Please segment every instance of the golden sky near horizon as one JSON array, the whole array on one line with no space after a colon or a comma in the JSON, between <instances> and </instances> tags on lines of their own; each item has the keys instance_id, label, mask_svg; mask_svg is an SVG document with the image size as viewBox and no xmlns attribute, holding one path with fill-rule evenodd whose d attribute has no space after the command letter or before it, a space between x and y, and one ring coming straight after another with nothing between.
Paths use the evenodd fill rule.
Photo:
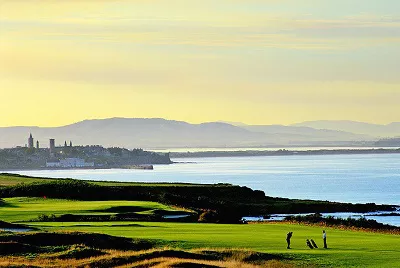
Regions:
<instances>
[{"instance_id":1,"label":"golden sky near horizon","mask_svg":"<svg viewBox=\"0 0 400 268\"><path fill-rule=\"evenodd\" d=\"M116 117L159 117L196 123L222 120L258 124L288 124L311 120L353 120L380 123L400 121L400 15L400 0L336 0L220 0L122 1L100 0L67 1L33 0L0 0L0 126L27 125L58 126L86 119Z\"/></svg>"}]
</instances>

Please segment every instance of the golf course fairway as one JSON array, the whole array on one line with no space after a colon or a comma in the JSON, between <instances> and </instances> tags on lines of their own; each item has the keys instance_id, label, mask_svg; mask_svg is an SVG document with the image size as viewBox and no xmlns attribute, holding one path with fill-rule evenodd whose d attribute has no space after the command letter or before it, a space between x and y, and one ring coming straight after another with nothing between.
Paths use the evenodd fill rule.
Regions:
<instances>
[{"instance_id":1,"label":"golf course fairway","mask_svg":"<svg viewBox=\"0 0 400 268\"><path fill-rule=\"evenodd\" d=\"M328 249L322 249L322 231L325 227L290 224L273 223L263 224L238 224L234 225L226 224L170 223L148 222L109 222L105 223L95 222L65 223L57 223L53 222L45 223L41 222L30 224L43 230L54 231L65 230L100 233L131 238L139 238L161 240L180 248L231 248L250 249L256 251L283 255L293 259L294 263L300 264L314 264L320 267L400 267L400 237L397 235L338 229L334 228L325 228L328 235ZM291 250L286 249L286 234L289 230L293 232ZM307 249L305 239L314 239L319 247L318 249Z\"/></svg>"}]
</instances>

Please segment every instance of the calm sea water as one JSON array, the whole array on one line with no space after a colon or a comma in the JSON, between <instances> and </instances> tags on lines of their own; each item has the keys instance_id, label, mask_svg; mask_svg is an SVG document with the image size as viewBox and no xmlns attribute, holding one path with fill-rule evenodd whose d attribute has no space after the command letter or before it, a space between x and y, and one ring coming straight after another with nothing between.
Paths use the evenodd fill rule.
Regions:
<instances>
[{"instance_id":1,"label":"calm sea water","mask_svg":"<svg viewBox=\"0 0 400 268\"><path fill-rule=\"evenodd\" d=\"M194 152L224 152L247 151L276 151L280 149L283 149L291 151L297 151L320 150L347 150L345 149L354 150L379 149L395 149L392 147L352 147L354 146L346 147L333 147L335 146L330 147L324 146L320 147L316 147L311 147L245 147L223 148L220 147L216 148L202 148L204 147L196 148L178 148L158 149L154 149L150 148L147 150L163 153L173 152L177 153Z\"/></svg>"},{"instance_id":2,"label":"calm sea water","mask_svg":"<svg viewBox=\"0 0 400 268\"><path fill-rule=\"evenodd\" d=\"M107 181L142 182L178 182L201 183L229 183L237 185L247 186L253 189L263 190L269 196L320 200L341 201L339 202L390 204L400 205L400 154L381 154L379 155L346 155L288 156L236 157L176 159L174 161L187 162L168 165L158 165L153 171L145 170L124 170L120 169L104 170L75 170L31 171L15 171L18 173L27 175L60 178L70 178Z\"/></svg>"}]
</instances>

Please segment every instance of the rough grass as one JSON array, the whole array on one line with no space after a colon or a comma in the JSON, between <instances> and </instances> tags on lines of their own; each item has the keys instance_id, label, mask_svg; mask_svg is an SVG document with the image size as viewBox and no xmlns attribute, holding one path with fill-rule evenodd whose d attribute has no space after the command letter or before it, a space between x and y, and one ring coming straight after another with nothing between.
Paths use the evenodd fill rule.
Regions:
<instances>
[{"instance_id":1,"label":"rough grass","mask_svg":"<svg viewBox=\"0 0 400 268\"><path fill-rule=\"evenodd\" d=\"M53 257L53 258L58 259L84 259L93 257L102 256L108 254L104 251L98 250L99 249L89 248L82 245L75 245L65 252L62 252L54 256Z\"/></svg>"},{"instance_id":2,"label":"rough grass","mask_svg":"<svg viewBox=\"0 0 400 268\"><path fill-rule=\"evenodd\" d=\"M102 268L115 267L209 267L237 267L250 268L257 267L290 268L295 266L286 260L263 259L261 255L256 261L249 261L247 257L252 256L254 253L250 251L208 250L206 254L198 251L189 251L166 249L158 249L143 251L125 251L105 250L101 251L87 248L80 248L80 255L62 254L40 254L32 258L24 256L16 256L0 257L0 267L6 266L21 267L75 267L79 268L94 267ZM88 254L89 252L95 254ZM72 250L66 251L71 252Z\"/></svg>"},{"instance_id":3,"label":"rough grass","mask_svg":"<svg viewBox=\"0 0 400 268\"><path fill-rule=\"evenodd\" d=\"M25 267L147 267L242 267L292 267L285 258L280 255L275 255L255 252L247 250L209 249L188 250L165 248L154 242L143 240L135 240L98 234L61 232L49 233L36 233L25 233L0 235L0 266Z\"/></svg>"},{"instance_id":4,"label":"rough grass","mask_svg":"<svg viewBox=\"0 0 400 268\"><path fill-rule=\"evenodd\" d=\"M0 204L0 219L10 222L18 222L34 220L38 218L38 216L43 214L48 215L53 214L57 216L65 214L79 214L102 215L114 215L123 212L134 212L145 215L160 214L160 211L166 214L173 212L184 212L186 211L175 207L167 206L157 202L135 201L80 201L59 199L16 197L17 198L4 198L1 206Z\"/></svg>"}]
</instances>

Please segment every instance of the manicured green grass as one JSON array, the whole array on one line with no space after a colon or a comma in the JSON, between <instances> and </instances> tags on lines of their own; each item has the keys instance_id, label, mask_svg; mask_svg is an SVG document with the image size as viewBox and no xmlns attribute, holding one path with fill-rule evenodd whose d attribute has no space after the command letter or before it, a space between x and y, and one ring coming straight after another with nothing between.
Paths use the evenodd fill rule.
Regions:
<instances>
[{"instance_id":1,"label":"manicured green grass","mask_svg":"<svg viewBox=\"0 0 400 268\"><path fill-rule=\"evenodd\" d=\"M155 202L135 201L80 201L57 199L34 198L20 197L15 198L4 198L5 203L0 208L0 219L9 222L16 222L27 221L35 219L42 214L51 215L74 214L109 215L116 214L111 212L105 211L114 207L132 207L132 210L139 211L138 213L145 214L152 214L154 210L173 211L177 209Z\"/></svg>"},{"instance_id":2,"label":"manicured green grass","mask_svg":"<svg viewBox=\"0 0 400 268\"><path fill-rule=\"evenodd\" d=\"M305 240L311 238L315 240L319 247L322 247L322 227L285 224L258 224L236 225L181 223L127 222L98 222L96 223L32 223L32 225L47 230L68 230L103 233L116 236L150 239L165 240L176 246L186 248L210 247L221 248L245 248L262 252L283 254L293 258L298 263L313 263L319 266L338 267L400 267L400 237L396 235L362 232L327 228L329 250L317 249L311 250L306 247ZM290 231L294 231L291 250L286 250L286 234Z\"/></svg>"}]
</instances>

